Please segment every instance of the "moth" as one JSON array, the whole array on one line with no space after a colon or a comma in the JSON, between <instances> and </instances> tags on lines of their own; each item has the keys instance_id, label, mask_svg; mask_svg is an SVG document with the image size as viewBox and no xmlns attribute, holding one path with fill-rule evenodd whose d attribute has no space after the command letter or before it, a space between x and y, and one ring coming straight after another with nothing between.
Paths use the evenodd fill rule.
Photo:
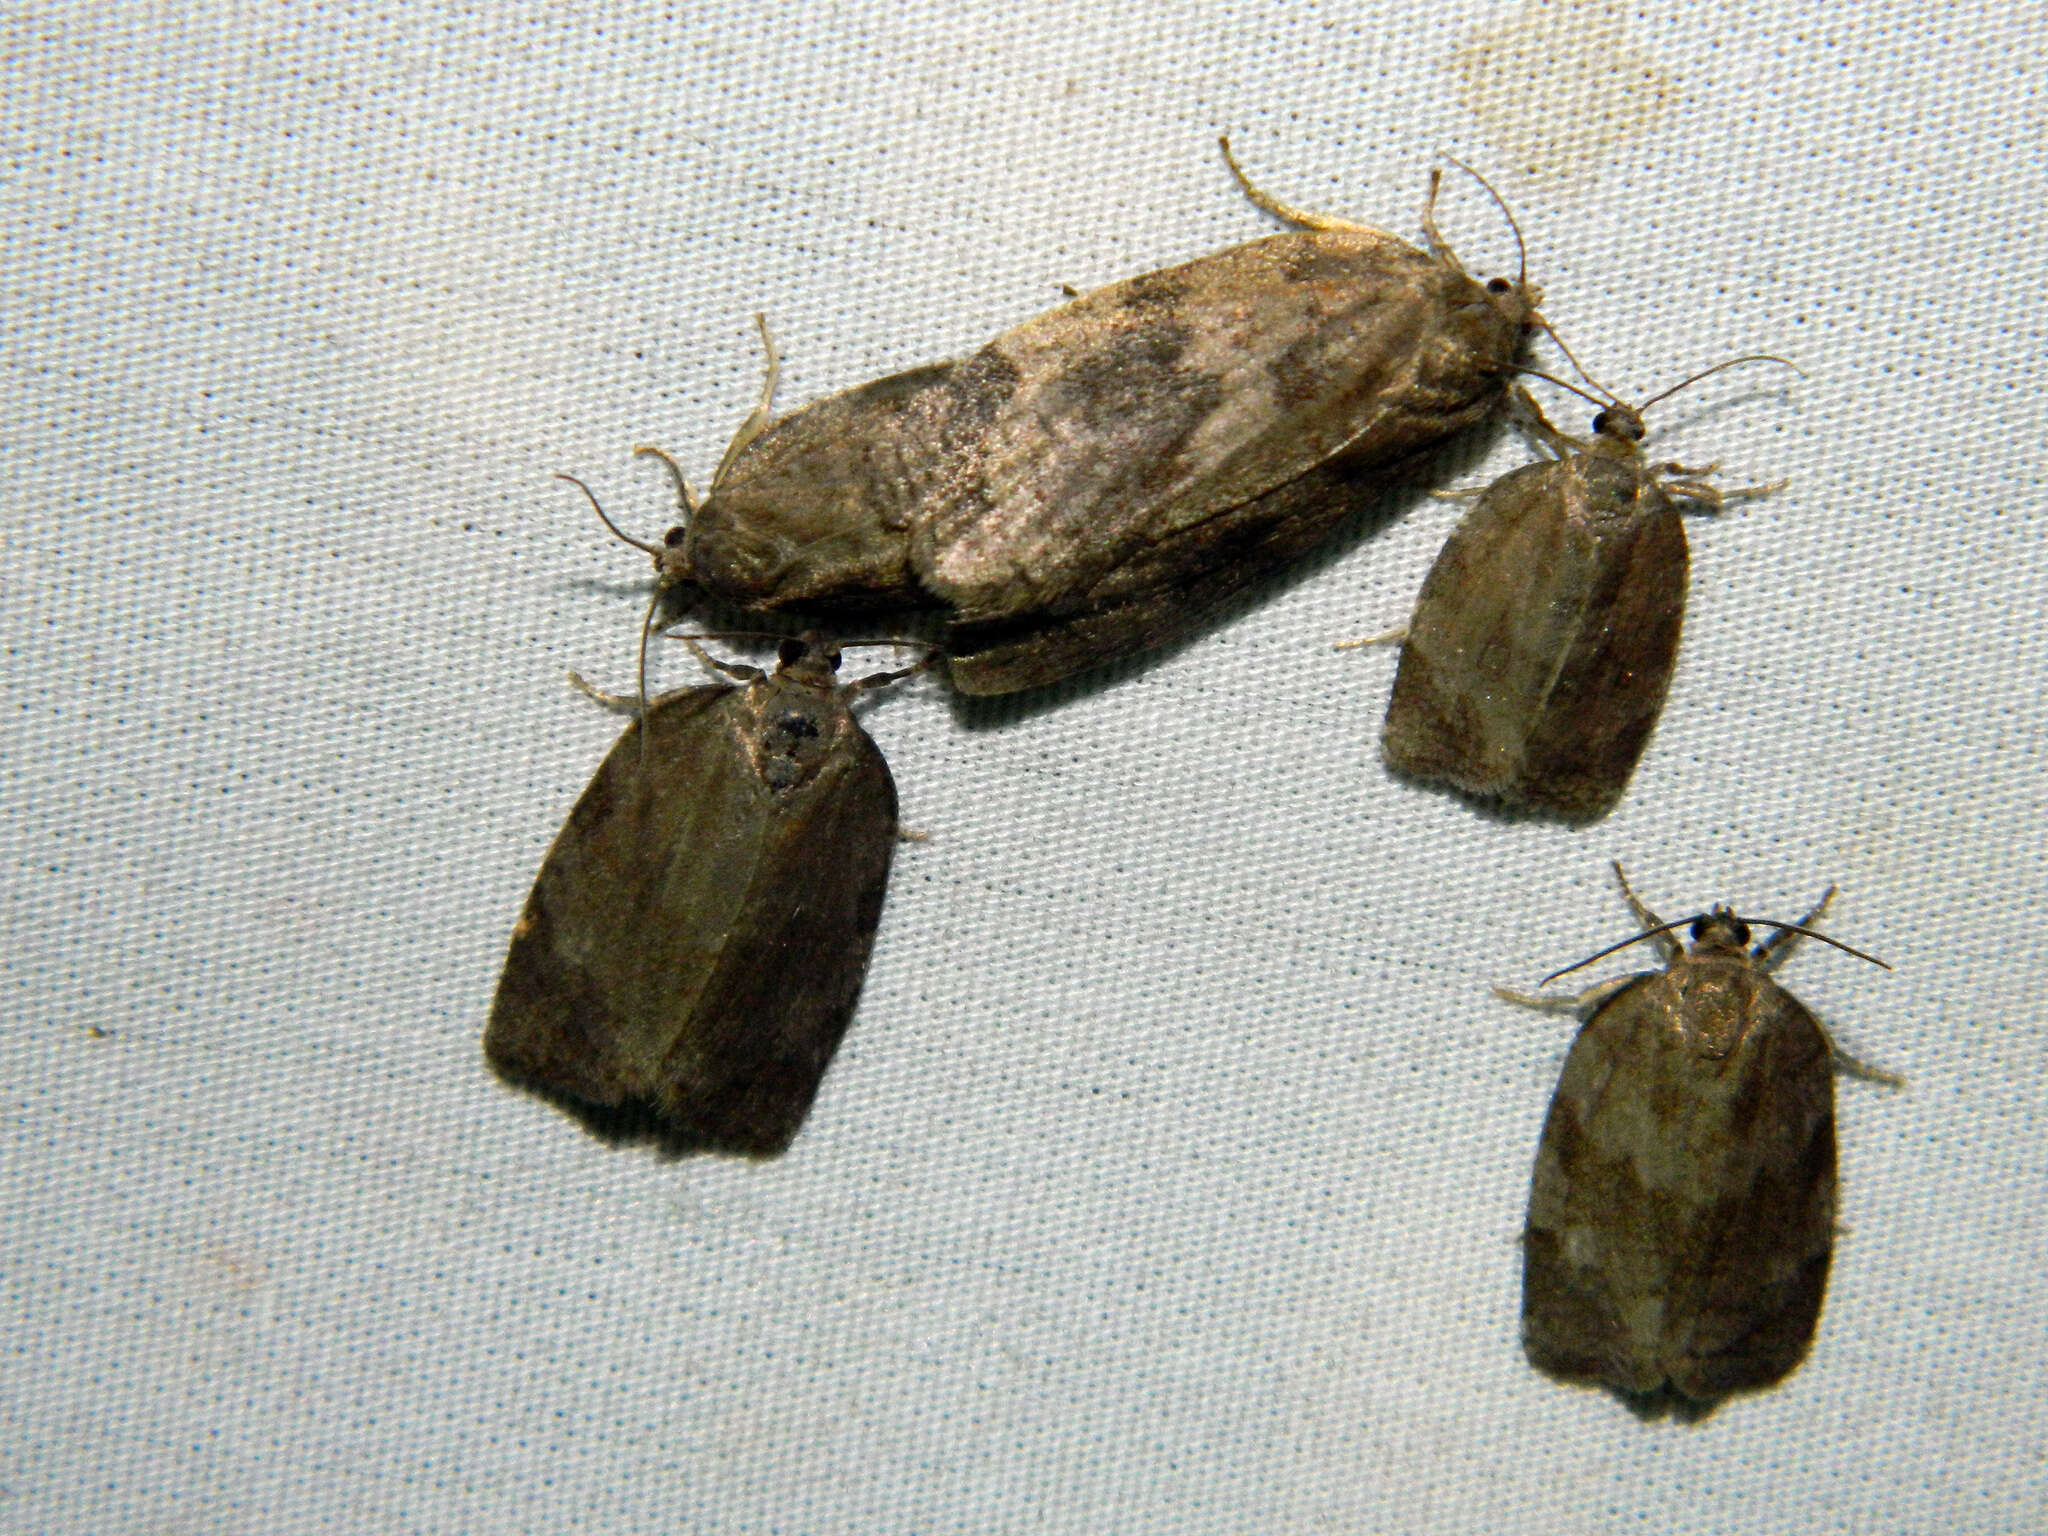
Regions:
<instances>
[{"instance_id":1,"label":"moth","mask_svg":"<svg viewBox=\"0 0 2048 1536\"><path fill-rule=\"evenodd\" d=\"M1300 556L1383 493L1390 472L1494 411L1537 314L1540 293L1525 277L1473 278L1440 236L1433 213L1441 173L1431 175L1422 249L1369 227L1289 207L1258 191L1229 160L1252 202L1294 229L1086 294L1009 331L967 358L890 375L771 421L774 353L761 403L736 435L701 506L672 462L685 518L651 553L662 584L753 610L929 610L944 619L949 677L961 692L990 695L1034 687L1181 636L1239 589Z\"/></svg>"},{"instance_id":2,"label":"moth","mask_svg":"<svg viewBox=\"0 0 2048 1536\"><path fill-rule=\"evenodd\" d=\"M1604 1385L1645 1414L1674 1410L1697 1417L1731 1393L1773 1385L1799 1365L1814 1336L1830 1266L1837 1210L1833 1070L1898 1083L1837 1053L1818 1020L1771 976L1801 935L1871 958L1812 931L1834 895L1833 887L1798 924L1742 918L1725 906L1677 923L1664 923L1637 899L1617 863L1615 876L1643 931L1579 965L1644 939L1657 946L1665 969L1611 980L1575 997L1533 997L1497 988L1510 1001L1585 1015L1552 1100L1537 1152L1524 1238L1523 1343L1536 1367L1566 1380ZM1752 920L1775 930L1752 947ZM1689 926L1689 946L1671 935Z\"/></svg>"},{"instance_id":3,"label":"moth","mask_svg":"<svg viewBox=\"0 0 2048 1536\"><path fill-rule=\"evenodd\" d=\"M1596 414L1590 439L1573 438L1553 428L1525 389L1512 389L1512 416L1551 458L1513 471L1487 487L1446 543L1424 583L1403 643L1382 737L1385 759L1397 772L1517 809L1583 822L1605 816L1622 797L1663 706L1675 663L1689 582L1689 551L1680 513L1719 510L1729 499L1766 493L1770 486L1717 489L1704 478L1712 470L1646 460L1642 411L1675 391L1670 389L1637 407L1611 401Z\"/></svg>"},{"instance_id":4,"label":"moth","mask_svg":"<svg viewBox=\"0 0 2048 1536\"><path fill-rule=\"evenodd\" d=\"M483 1043L488 1063L504 1080L553 1101L607 1140L651 1140L672 1153L704 1150L764 1157L785 1151L802 1123L855 1007L884 900L897 829L897 794L884 758L848 708L854 697L918 670L914 668L838 683L839 649L814 636L783 642L775 672L703 658L737 682L689 688L652 699L611 749L548 852L511 940Z\"/></svg>"}]
</instances>

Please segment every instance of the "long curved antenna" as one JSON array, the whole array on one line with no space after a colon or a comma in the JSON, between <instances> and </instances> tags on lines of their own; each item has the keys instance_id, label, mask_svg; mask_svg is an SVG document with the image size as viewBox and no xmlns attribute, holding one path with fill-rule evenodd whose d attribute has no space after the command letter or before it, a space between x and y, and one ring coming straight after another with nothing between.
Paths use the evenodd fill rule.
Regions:
<instances>
[{"instance_id":1,"label":"long curved antenna","mask_svg":"<svg viewBox=\"0 0 2048 1536\"><path fill-rule=\"evenodd\" d=\"M1527 274L1527 260L1526 245L1521 229L1508 204L1488 181L1470 166L1448 154L1444 154L1443 158L1470 176L1483 188L1501 210L1517 242L1519 262L1517 281L1517 286L1526 286Z\"/></svg>"},{"instance_id":2,"label":"long curved antenna","mask_svg":"<svg viewBox=\"0 0 2048 1536\"><path fill-rule=\"evenodd\" d=\"M632 449L634 456L655 459L664 466L676 489L678 503L686 526L694 523L699 504L680 465L666 450L652 444L640 444Z\"/></svg>"},{"instance_id":3,"label":"long curved antenna","mask_svg":"<svg viewBox=\"0 0 2048 1536\"><path fill-rule=\"evenodd\" d=\"M1753 362L1771 362L1787 367L1804 378L1805 372L1789 360L1773 354L1747 354L1707 368L1668 388L1635 406L1639 413L1696 382L1726 369Z\"/></svg>"},{"instance_id":4,"label":"long curved antenna","mask_svg":"<svg viewBox=\"0 0 2048 1536\"><path fill-rule=\"evenodd\" d=\"M1552 384L1565 389L1592 404L1603 409L1624 403L1615 397L1603 399L1560 378L1533 367L1517 366L1514 371Z\"/></svg>"},{"instance_id":5,"label":"long curved antenna","mask_svg":"<svg viewBox=\"0 0 2048 1536\"><path fill-rule=\"evenodd\" d=\"M1583 968L1636 943L1695 923L1714 914L1700 913L1650 928L1545 977L1538 985L1545 985L1565 975ZM1750 925L1767 927L1816 939L1888 971L1893 969L1888 963L1810 928L1765 917L1750 917L1737 914L1722 914L1728 921Z\"/></svg>"},{"instance_id":6,"label":"long curved antenna","mask_svg":"<svg viewBox=\"0 0 2048 1536\"><path fill-rule=\"evenodd\" d=\"M643 717L648 707L647 672L650 636L654 626L654 619L664 593L662 586L657 582L644 613L638 643L636 672L638 701Z\"/></svg>"},{"instance_id":7,"label":"long curved antenna","mask_svg":"<svg viewBox=\"0 0 2048 1536\"><path fill-rule=\"evenodd\" d=\"M613 523L588 485L580 479L565 473L556 473L555 478L573 485L583 492L596 514L611 533L621 541L646 553L659 560L663 553L662 547L635 539L626 534Z\"/></svg>"},{"instance_id":8,"label":"long curved antenna","mask_svg":"<svg viewBox=\"0 0 2048 1536\"><path fill-rule=\"evenodd\" d=\"M688 642L694 640L714 640L724 642L747 641L766 641L778 643L798 637L783 632L755 631L697 632L685 634L670 630L663 630L662 638Z\"/></svg>"},{"instance_id":9,"label":"long curved antenna","mask_svg":"<svg viewBox=\"0 0 2048 1536\"><path fill-rule=\"evenodd\" d=\"M1608 399L1602 404L1617 405L1625 403L1619 394L1590 375L1548 321L1544 320L1542 324L1545 332L1550 335L1553 342L1564 354L1575 370L1590 384L1607 395Z\"/></svg>"}]
</instances>

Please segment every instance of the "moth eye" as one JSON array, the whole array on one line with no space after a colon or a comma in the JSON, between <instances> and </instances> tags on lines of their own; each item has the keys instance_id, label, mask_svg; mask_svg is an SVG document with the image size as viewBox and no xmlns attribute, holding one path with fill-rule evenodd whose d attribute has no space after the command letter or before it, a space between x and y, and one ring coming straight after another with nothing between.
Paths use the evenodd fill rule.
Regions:
<instances>
[{"instance_id":1,"label":"moth eye","mask_svg":"<svg viewBox=\"0 0 2048 1536\"><path fill-rule=\"evenodd\" d=\"M778 661L784 665L792 665L804 656L806 647L800 639L786 638L778 643Z\"/></svg>"},{"instance_id":2,"label":"moth eye","mask_svg":"<svg viewBox=\"0 0 2048 1536\"><path fill-rule=\"evenodd\" d=\"M1689 931L1690 938L1696 942L1703 938L1707 925L1707 920L1704 916L1695 920L1691 925Z\"/></svg>"},{"instance_id":3,"label":"moth eye","mask_svg":"<svg viewBox=\"0 0 2048 1536\"><path fill-rule=\"evenodd\" d=\"M827 658L830 668L836 672L841 667L841 654L836 648L827 652Z\"/></svg>"},{"instance_id":4,"label":"moth eye","mask_svg":"<svg viewBox=\"0 0 2048 1536\"><path fill-rule=\"evenodd\" d=\"M1505 294L1512 290L1513 284L1503 277L1495 277L1486 284L1487 291L1494 294Z\"/></svg>"},{"instance_id":5,"label":"moth eye","mask_svg":"<svg viewBox=\"0 0 2048 1536\"><path fill-rule=\"evenodd\" d=\"M1608 410L1602 410L1592 420L1592 430L1596 435L1606 433L1612 428L1614 421L1614 413Z\"/></svg>"},{"instance_id":6,"label":"moth eye","mask_svg":"<svg viewBox=\"0 0 2048 1536\"><path fill-rule=\"evenodd\" d=\"M669 529L664 536L663 541L665 546L672 548L681 546L687 539L687 529L679 525Z\"/></svg>"}]
</instances>

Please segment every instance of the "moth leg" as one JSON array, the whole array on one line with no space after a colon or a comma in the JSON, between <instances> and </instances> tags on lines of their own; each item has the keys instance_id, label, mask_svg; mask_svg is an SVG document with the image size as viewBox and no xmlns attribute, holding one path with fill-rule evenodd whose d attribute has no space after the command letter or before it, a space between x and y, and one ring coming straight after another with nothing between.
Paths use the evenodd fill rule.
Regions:
<instances>
[{"instance_id":1,"label":"moth leg","mask_svg":"<svg viewBox=\"0 0 2048 1536\"><path fill-rule=\"evenodd\" d=\"M1829 1047L1831 1065L1835 1070L1846 1076L1881 1086L1902 1089L1907 1085L1904 1077L1873 1066L1845 1052L1823 1031Z\"/></svg>"},{"instance_id":2,"label":"moth leg","mask_svg":"<svg viewBox=\"0 0 2048 1536\"><path fill-rule=\"evenodd\" d=\"M741 424L728 446L714 474L711 489L713 494L736 459L768 426L772 419L772 399L779 381L780 359L764 312L755 316L762 340L766 358L763 386L758 403Z\"/></svg>"},{"instance_id":3,"label":"moth leg","mask_svg":"<svg viewBox=\"0 0 2048 1536\"><path fill-rule=\"evenodd\" d=\"M1409 627L1405 625L1369 636L1337 643L1332 648L1342 651L1383 644L1388 644L1404 642L1409 634Z\"/></svg>"},{"instance_id":4,"label":"moth leg","mask_svg":"<svg viewBox=\"0 0 2048 1536\"><path fill-rule=\"evenodd\" d=\"M1694 509L1718 514L1729 501L1766 496L1784 488L1790 480L1784 480L1738 487L1715 487L1704 479L1716 471L1716 464L1694 467L1671 462L1652 465L1652 473L1660 477L1674 477L1664 482L1664 488L1671 496L1695 504Z\"/></svg>"},{"instance_id":5,"label":"moth leg","mask_svg":"<svg viewBox=\"0 0 2048 1536\"><path fill-rule=\"evenodd\" d=\"M1226 163L1246 196L1258 208L1276 218L1303 228L1315 230L1351 232L1371 236L1379 240L1399 243L1397 237L1371 226L1298 208L1282 202L1268 194L1251 182L1234 157L1226 135L1219 140ZM1437 244L1429 213L1425 211L1425 227L1430 230L1432 247ZM1430 205L1433 209L1436 182L1440 179L1440 173L1433 172Z\"/></svg>"},{"instance_id":6,"label":"moth leg","mask_svg":"<svg viewBox=\"0 0 2048 1536\"><path fill-rule=\"evenodd\" d=\"M1843 1075L1882 1086L1903 1089L1907 1082L1902 1076L1875 1067L1844 1051L1819 1019L1815 1018L1814 1022L1821 1032L1828 1049L1831 1066Z\"/></svg>"},{"instance_id":7,"label":"moth leg","mask_svg":"<svg viewBox=\"0 0 2048 1536\"><path fill-rule=\"evenodd\" d=\"M691 636L678 636L704 666L740 681L749 683L763 680L768 675L761 669L750 665L724 662L713 657Z\"/></svg>"},{"instance_id":8,"label":"moth leg","mask_svg":"<svg viewBox=\"0 0 2048 1536\"><path fill-rule=\"evenodd\" d=\"M1803 935L1788 928L1779 928L1752 949L1752 958L1764 969L1773 970L1783 963ZM1812 909L1797 922L1799 928L1812 928L1826 912L1836 893L1838 887L1831 885Z\"/></svg>"},{"instance_id":9,"label":"moth leg","mask_svg":"<svg viewBox=\"0 0 2048 1536\"><path fill-rule=\"evenodd\" d=\"M1495 995L1506 1001L1541 1011L1579 1015L1587 1015L1638 978L1631 974L1599 983L1576 994L1533 994L1497 985L1492 988Z\"/></svg>"},{"instance_id":10,"label":"moth leg","mask_svg":"<svg viewBox=\"0 0 2048 1536\"><path fill-rule=\"evenodd\" d=\"M1630 886L1620 863L1614 860L1612 867L1626 902L1642 928L1646 932L1663 926L1662 920L1639 899ZM1658 933L1650 940L1662 959L1668 963L1678 958L1683 953L1681 943L1669 933Z\"/></svg>"},{"instance_id":11,"label":"moth leg","mask_svg":"<svg viewBox=\"0 0 2048 1536\"><path fill-rule=\"evenodd\" d=\"M1537 400L1524 388L1518 384L1511 387L1508 393L1508 416L1513 425L1533 444L1560 459L1586 449L1589 444L1564 432L1551 423Z\"/></svg>"},{"instance_id":12,"label":"moth leg","mask_svg":"<svg viewBox=\"0 0 2048 1536\"><path fill-rule=\"evenodd\" d=\"M643 711L643 700L640 696L611 694L596 687L574 671L567 673L570 684L605 709L615 713L637 716Z\"/></svg>"},{"instance_id":13,"label":"moth leg","mask_svg":"<svg viewBox=\"0 0 2048 1536\"><path fill-rule=\"evenodd\" d=\"M937 648L928 649L926 656L913 666L869 675L845 685L842 690L843 695L850 698L864 692L876 690L898 681L929 669L935 664L940 654Z\"/></svg>"}]
</instances>

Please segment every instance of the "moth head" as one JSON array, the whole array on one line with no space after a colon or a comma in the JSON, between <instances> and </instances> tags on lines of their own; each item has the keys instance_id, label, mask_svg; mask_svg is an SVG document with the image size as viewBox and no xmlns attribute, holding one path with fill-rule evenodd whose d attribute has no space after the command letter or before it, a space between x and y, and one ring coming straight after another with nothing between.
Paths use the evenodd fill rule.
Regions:
<instances>
[{"instance_id":1,"label":"moth head","mask_svg":"<svg viewBox=\"0 0 2048 1536\"><path fill-rule=\"evenodd\" d=\"M1592 430L1596 437L1633 444L1641 443L1648 430L1641 414L1636 408L1618 402L1601 409L1592 420Z\"/></svg>"},{"instance_id":2,"label":"moth head","mask_svg":"<svg viewBox=\"0 0 2048 1536\"><path fill-rule=\"evenodd\" d=\"M798 680L829 687L841 664L841 652L839 646L815 632L808 632L799 637L785 637L778 642L778 675L789 675Z\"/></svg>"},{"instance_id":3,"label":"moth head","mask_svg":"<svg viewBox=\"0 0 2048 1536\"><path fill-rule=\"evenodd\" d=\"M1488 304L1515 327L1526 329L1541 324L1538 312L1543 296L1541 289L1524 278L1512 279L1497 275L1483 285Z\"/></svg>"},{"instance_id":4,"label":"moth head","mask_svg":"<svg viewBox=\"0 0 2048 1536\"><path fill-rule=\"evenodd\" d=\"M688 544L688 527L680 524L670 528L664 535L660 545L649 550L659 588L665 591L678 587L696 585Z\"/></svg>"},{"instance_id":5,"label":"moth head","mask_svg":"<svg viewBox=\"0 0 2048 1536\"><path fill-rule=\"evenodd\" d=\"M1743 952L1749 945L1751 934L1748 924L1735 915L1730 907L1718 904L1708 912L1693 919L1688 931L1694 950L1721 950Z\"/></svg>"},{"instance_id":6,"label":"moth head","mask_svg":"<svg viewBox=\"0 0 2048 1536\"><path fill-rule=\"evenodd\" d=\"M1543 323L1538 312L1542 299L1542 290L1528 280L1526 242L1511 208L1496 190L1479 172L1453 157L1444 158L1475 180L1500 210L1514 238L1518 254L1518 269L1516 277L1496 276L1482 284L1488 305L1513 326L1521 330ZM1430 191L1424 210L1423 223L1430 251L1445 265L1462 274L1465 270L1438 230L1434 218L1434 208L1441 174L1432 172Z\"/></svg>"}]
</instances>

